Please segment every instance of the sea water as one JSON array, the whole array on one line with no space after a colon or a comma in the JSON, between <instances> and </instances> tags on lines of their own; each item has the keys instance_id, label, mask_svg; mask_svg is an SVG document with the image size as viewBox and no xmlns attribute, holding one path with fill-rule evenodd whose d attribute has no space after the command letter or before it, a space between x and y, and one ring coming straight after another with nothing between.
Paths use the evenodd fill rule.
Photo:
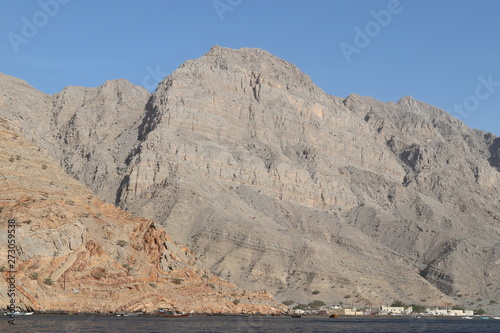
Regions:
<instances>
[{"instance_id":1,"label":"sea water","mask_svg":"<svg viewBox=\"0 0 500 333\"><path fill-rule=\"evenodd\" d=\"M299 333L318 332L396 333L415 332L437 333L480 332L487 333L500 332L500 320L488 319L479 319L467 320L459 318L425 317L421 318L403 317L343 317L339 318L313 317L291 318L292 317L230 316L171 318L150 316L130 317L102 316L76 316L36 315L29 316L18 316L14 325L10 325L6 318L0 318L0 332L38 333L47 332L82 333L86 332L105 333L127 333L137 332L144 333L177 332L181 333L198 332L212 333L223 332L235 333L240 332L295 332Z\"/></svg>"}]
</instances>

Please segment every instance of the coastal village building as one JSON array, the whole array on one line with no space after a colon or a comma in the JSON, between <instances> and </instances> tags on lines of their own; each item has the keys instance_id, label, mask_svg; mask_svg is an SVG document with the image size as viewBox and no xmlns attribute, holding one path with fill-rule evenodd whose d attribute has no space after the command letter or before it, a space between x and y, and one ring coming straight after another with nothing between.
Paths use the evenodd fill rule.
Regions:
<instances>
[{"instance_id":1,"label":"coastal village building","mask_svg":"<svg viewBox=\"0 0 500 333\"><path fill-rule=\"evenodd\" d=\"M335 308L337 309L332 309L328 312L331 314L342 315L351 315L355 316L360 315L364 315L364 312L355 308Z\"/></svg>"},{"instance_id":2,"label":"coastal village building","mask_svg":"<svg viewBox=\"0 0 500 333\"><path fill-rule=\"evenodd\" d=\"M406 307L408 308L402 307L392 307L382 306L380 310L379 314L396 315L408 315L412 313L413 309L412 307Z\"/></svg>"},{"instance_id":3,"label":"coastal village building","mask_svg":"<svg viewBox=\"0 0 500 333\"><path fill-rule=\"evenodd\" d=\"M442 309L434 309L432 310L427 310L427 313L431 315L442 316L473 316L473 310L462 310Z\"/></svg>"}]
</instances>

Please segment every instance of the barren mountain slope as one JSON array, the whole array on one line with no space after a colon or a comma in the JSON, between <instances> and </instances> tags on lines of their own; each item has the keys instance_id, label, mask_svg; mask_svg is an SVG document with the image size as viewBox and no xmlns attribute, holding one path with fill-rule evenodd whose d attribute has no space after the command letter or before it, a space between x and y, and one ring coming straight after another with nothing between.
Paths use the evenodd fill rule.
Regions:
<instances>
[{"instance_id":1,"label":"barren mountain slope","mask_svg":"<svg viewBox=\"0 0 500 333\"><path fill-rule=\"evenodd\" d=\"M68 176L44 154L42 149L25 140L7 121L0 117L0 216L1 220L0 239L0 252L4 254L0 260L0 304L9 304L6 279L11 276L7 255L7 220L16 219L16 260L14 264L16 293L16 305L23 309L76 311L155 311L160 307L176 307L182 310L193 310L203 312L259 312L276 311L275 303L269 294L262 292L246 292L212 275L204 276L205 271L195 265L196 258L187 248L176 245L167 234L150 220L138 218L98 199L80 183ZM220 287L221 293L214 289L211 285Z\"/></svg>"},{"instance_id":2,"label":"barren mountain slope","mask_svg":"<svg viewBox=\"0 0 500 333\"><path fill-rule=\"evenodd\" d=\"M188 61L163 81L145 104L148 93L125 82L111 81L96 90L94 105L83 101L81 106L70 108L57 100L73 100L73 89L50 97L40 96L53 104L36 106L39 114L72 114L90 124L50 125L52 137L40 141L60 158L65 169L108 201L162 224L175 240L189 244L204 265L224 278L229 278L246 287L267 288L281 298L300 300L315 298L330 301L387 303L397 298L418 303L441 304L480 298L499 299L500 292L499 223L499 137L470 128L441 110L406 96L396 103L382 103L371 98L352 95L344 99L327 95L293 65L257 49L233 50L214 46L204 57ZM107 112L117 100L114 93L105 94L106 86L119 86L123 96L127 96L130 119L113 124L113 136L104 127L97 130L107 138L94 145L97 136L87 130L98 127L97 115ZM12 114L4 102L3 113L27 126ZM127 140L112 142L119 133L127 133ZM22 117L27 120L31 115L19 111ZM313 290L321 291L317 297L310 294ZM76 132L72 140L61 140ZM88 117L79 116L88 109Z\"/></svg>"},{"instance_id":3,"label":"barren mountain slope","mask_svg":"<svg viewBox=\"0 0 500 333\"><path fill-rule=\"evenodd\" d=\"M373 99L352 95L343 100L325 94L294 66L263 51L254 49L233 50L216 47L200 59L187 62L159 85L150 102L139 148L132 153L119 204L159 221L179 239L192 245L204 263L220 274L230 274L247 285L264 284L286 297L304 297L314 289L320 290L325 298L338 299L351 295L376 301L399 297L419 301L424 298L415 281L423 276L447 295L498 297L499 283L494 277L498 271L498 171L492 167L488 143L492 135L470 129L441 110L406 97L397 103L381 103ZM387 277L388 272L397 272L398 282ZM385 253L383 258L377 258L379 251Z\"/></svg>"},{"instance_id":4,"label":"barren mountain slope","mask_svg":"<svg viewBox=\"0 0 500 333\"><path fill-rule=\"evenodd\" d=\"M107 81L99 88L67 87L52 96L46 95L34 89L23 81L0 73L0 93L4 95L0 102L0 113L15 123L26 136L46 147L50 156L56 159L67 172L88 185L102 197L114 202L116 191L122 178L122 174L126 167L125 160L137 141L138 128L142 121L145 106L151 94L142 87L135 86L123 79Z\"/></svg>"}]
</instances>

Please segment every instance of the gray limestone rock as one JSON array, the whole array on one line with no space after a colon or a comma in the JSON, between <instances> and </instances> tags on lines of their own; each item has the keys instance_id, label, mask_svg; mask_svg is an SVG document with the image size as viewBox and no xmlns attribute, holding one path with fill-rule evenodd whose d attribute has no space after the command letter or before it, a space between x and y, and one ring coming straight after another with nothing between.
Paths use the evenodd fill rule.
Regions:
<instances>
[{"instance_id":1,"label":"gray limestone rock","mask_svg":"<svg viewBox=\"0 0 500 333\"><path fill-rule=\"evenodd\" d=\"M266 288L282 299L308 300L313 290L320 290L319 298L330 302L385 303L397 298L417 303L442 304L455 302L451 297L499 299L500 295L500 263L499 138L490 133L474 130L436 107L405 97L396 103L383 103L374 99L353 94L344 99L327 95L295 66L262 50L248 48L234 50L216 46L199 59L189 60L161 82L153 94L122 80L108 82L98 88L70 87L53 96L44 95L13 78L0 76L3 96L0 113L17 120L34 139L42 143L67 171L109 202L160 223L175 240L191 247L203 265L246 288Z\"/></svg>"}]
</instances>

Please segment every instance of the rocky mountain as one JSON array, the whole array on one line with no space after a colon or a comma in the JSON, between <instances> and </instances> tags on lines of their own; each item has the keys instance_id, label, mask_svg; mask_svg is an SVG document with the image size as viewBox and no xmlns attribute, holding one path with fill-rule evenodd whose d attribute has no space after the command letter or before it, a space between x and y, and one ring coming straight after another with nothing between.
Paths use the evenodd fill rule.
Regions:
<instances>
[{"instance_id":1,"label":"rocky mountain","mask_svg":"<svg viewBox=\"0 0 500 333\"><path fill-rule=\"evenodd\" d=\"M70 87L52 96L44 95L19 80L5 76L0 76L1 113L22 129L23 133L44 146L66 171L94 191L100 198L158 223L178 242L188 244L202 265L221 277L235 281L244 288L269 289L278 299L309 300L365 304L389 303L395 299L424 304L474 303L477 299L499 300L500 296L500 231L499 227L500 139L493 134L471 129L439 108L405 97L396 103L383 103L371 98L356 95L340 98L326 94L295 66L260 49L233 50L216 46L199 59L188 61L161 82L153 94L122 80L107 82L99 88Z\"/></svg>"},{"instance_id":2,"label":"rocky mountain","mask_svg":"<svg viewBox=\"0 0 500 333\"><path fill-rule=\"evenodd\" d=\"M10 302L9 278L14 275L15 295L15 305L22 309L43 311L100 312L141 311L154 312L161 307L174 307L185 311L238 313L243 312L275 312L282 307L275 302L270 294L264 291L246 291L205 271L196 264L196 257L185 247L176 244L164 230L152 221L136 217L112 205L97 199L91 191L68 175L44 153L44 149L25 139L10 122L0 116L0 215L2 227L0 231L0 252L4 254L0 260L0 303L3 307ZM15 236L13 245L15 261L8 260L8 231L13 229ZM15 228L8 228L7 221L15 219Z\"/></svg>"}]
</instances>

